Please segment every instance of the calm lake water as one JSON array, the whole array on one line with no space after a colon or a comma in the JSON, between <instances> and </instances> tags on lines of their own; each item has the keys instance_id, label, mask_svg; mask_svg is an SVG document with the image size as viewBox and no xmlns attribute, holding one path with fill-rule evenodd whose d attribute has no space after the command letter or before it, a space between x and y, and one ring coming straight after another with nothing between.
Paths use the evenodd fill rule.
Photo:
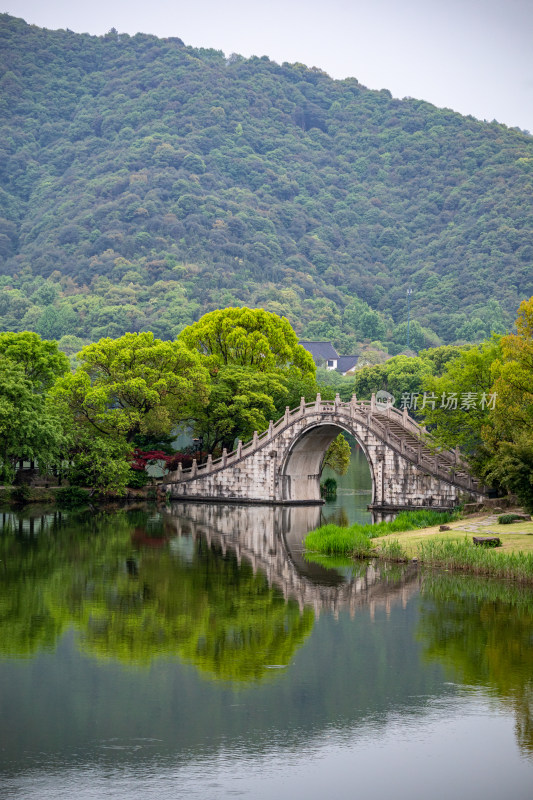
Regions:
<instances>
[{"instance_id":1,"label":"calm lake water","mask_svg":"<svg viewBox=\"0 0 533 800\"><path fill-rule=\"evenodd\" d=\"M325 515L365 515L361 496L344 492L344 506L282 508L177 504L168 509L122 510L115 513L1 514L0 560L0 798L35 799L136 798L263 798L267 800L330 798L470 798L524 800L533 797L533 595L507 585L377 564L340 562L333 568L304 560L301 537Z\"/></svg>"}]
</instances>

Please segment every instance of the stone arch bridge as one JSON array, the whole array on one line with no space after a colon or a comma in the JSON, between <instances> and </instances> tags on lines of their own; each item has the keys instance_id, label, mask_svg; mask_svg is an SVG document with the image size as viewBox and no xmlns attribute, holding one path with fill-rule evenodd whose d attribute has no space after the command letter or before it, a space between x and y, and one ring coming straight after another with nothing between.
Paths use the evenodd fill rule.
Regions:
<instances>
[{"instance_id":1,"label":"stone arch bridge","mask_svg":"<svg viewBox=\"0 0 533 800\"><path fill-rule=\"evenodd\" d=\"M370 403L358 402L354 394L350 402L342 402L337 394L335 401L322 401L318 394L314 402L308 403L302 398L300 406L292 410L287 407L284 416L260 435L255 431L252 440L245 444L239 441L236 449L215 460L209 455L206 463L199 466L195 460L191 469L184 470L180 467L163 478L163 486L173 500L186 499L200 501L241 502L285 504L321 502L320 489L320 475L326 450L341 430L352 434L361 447L368 461L372 482L372 507L387 509L422 507L446 508L455 505L462 499L482 501L486 490L471 477L458 451L433 451L427 446L428 434L406 412L377 404L374 395Z\"/></svg>"}]
</instances>

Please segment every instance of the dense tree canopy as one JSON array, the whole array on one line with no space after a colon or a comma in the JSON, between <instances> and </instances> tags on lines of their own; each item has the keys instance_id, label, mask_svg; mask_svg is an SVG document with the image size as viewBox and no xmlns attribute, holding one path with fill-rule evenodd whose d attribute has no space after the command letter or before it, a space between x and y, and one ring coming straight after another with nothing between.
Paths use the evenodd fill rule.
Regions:
<instances>
[{"instance_id":1,"label":"dense tree canopy","mask_svg":"<svg viewBox=\"0 0 533 800\"><path fill-rule=\"evenodd\" d=\"M55 464L66 454L69 443L68 422L47 393L54 382L68 370L68 360L59 350L56 342L42 340L37 334L28 332L17 333L8 332L0 334L0 479L9 481L13 478L15 465L18 460L38 461L42 471Z\"/></svg>"},{"instance_id":2,"label":"dense tree canopy","mask_svg":"<svg viewBox=\"0 0 533 800\"><path fill-rule=\"evenodd\" d=\"M298 338L287 319L261 309L251 309L246 308L227 308L213 311L205 315L197 322L189 326L180 334L179 339L189 347L206 356L212 356L217 364L249 367L261 372L269 372L292 369L294 374L315 376L315 367L311 354L298 344Z\"/></svg>"},{"instance_id":3,"label":"dense tree canopy","mask_svg":"<svg viewBox=\"0 0 533 800\"><path fill-rule=\"evenodd\" d=\"M195 409L208 399L208 375L197 354L189 350L180 342L163 342L154 338L151 332L138 334L127 334L115 340L107 338L86 347L77 355L80 365L76 373L65 376L56 386L56 395L66 401L80 422L99 434L122 437L131 442L137 433L168 433L176 423L192 416Z\"/></svg>"},{"instance_id":4,"label":"dense tree canopy","mask_svg":"<svg viewBox=\"0 0 533 800\"><path fill-rule=\"evenodd\" d=\"M42 340L38 334L25 331L20 333L6 332L0 334L0 354L22 367L25 375L31 383L34 391L46 391L52 386L57 378L67 372L69 368L69 363L64 353L59 350L57 342Z\"/></svg>"},{"instance_id":5,"label":"dense tree canopy","mask_svg":"<svg viewBox=\"0 0 533 800\"><path fill-rule=\"evenodd\" d=\"M178 39L160 39L146 34L93 36L38 29L6 14L0 16L1 61L0 216L0 330L32 330L47 338L74 336L91 341L151 329L158 338L171 339L206 311L227 306L258 306L288 317L301 337L332 339L344 353L354 353L363 341L384 343L394 355L406 345L406 286L412 287L410 343L420 349L444 341L477 341L508 329L518 302L528 292L533 252L531 241L532 137L494 122L483 123L414 99L396 100L386 91L369 91L354 78L336 81L318 69L261 58L225 57L221 51L188 47Z\"/></svg>"},{"instance_id":6,"label":"dense tree canopy","mask_svg":"<svg viewBox=\"0 0 533 800\"><path fill-rule=\"evenodd\" d=\"M495 399L492 393L493 375L492 370L494 362L501 357L500 339L496 336L480 345L463 349L456 358L447 362L440 376L427 376L423 386L427 401L420 412L426 425L430 427L434 441L447 448L458 446L469 459L472 467L479 472L488 455L482 436L483 426L489 424Z\"/></svg>"},{"instance_id":7,"label":"dense tree canopy","mask_svg":"<svg viewBox=\"0 0 533 800\"><path fill-rule=\"evenodd\" d=\"M528 508L533 510L533 297L521 303L516 324L517 333L501 338L501 360L494 363L492 371L496 379L492 388L497 401L489 423L483 431L485 442L490 455L485 471L487 478L496 481L517 495Z\"/></svg>"},{"instance_id":8,"label":"dense tree canopy","mask_svg":"<svg viewBox=\"0 0 533 800\"><path fill-rule=\"evenodd\" d=\"M221 446L232 449L235 438L249 439L255 430L262 431L267 427L270 419L277 419L288 405L292 407L298 405L302 396L309 400L315 398L318 388L315 379L316 369L311 355L298 342L298 338L287 319L262 309L228 308L207 313L197 322L184 329L177 339L199 355L210 370L211 392L208 404L194 415L196 435L203 437L204 444L209 450Z\"/></svg>"},{"instance_id":9,"label":"dense tree canopy","mask_svg":"<svg viewBox=\"0 0 533 800\"><path fill-rule=\"evenodd\" d=\"M40 469L45 473L48 466L57 464L67 452L69 441L64 420L59 411L45 394L35 392L34 387L26 375L23 367L0 354L0 481L10 482L13 477L16 463L20 460L38 461Z\"/></svg>"}]
</instances>

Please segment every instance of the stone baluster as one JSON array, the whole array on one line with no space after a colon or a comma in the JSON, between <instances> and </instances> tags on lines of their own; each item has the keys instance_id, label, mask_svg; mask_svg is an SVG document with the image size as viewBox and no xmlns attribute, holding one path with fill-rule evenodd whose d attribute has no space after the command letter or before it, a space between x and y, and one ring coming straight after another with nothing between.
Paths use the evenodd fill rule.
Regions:
<instances>
[{"instance_id":1,"label":"stone baluster","mask_svg":"<svg viewBox=\"0 0 533 800\"><path fill-rule=\"evenodd\" d=\"M268 434L268 436L270 439L273 435L274 425L273 420L270 420L269 423Z\"/></svg>"},{"instance_id":2,"label":"stone baluster","mask_svg":"<svg viewBox=\"0 0 533 800\"><path fill-rule=\"evenodd\" d=\"M375 393L372 393L371 398L371 403L370 408L372 413L374 413L376 410L376 398Z\"/></svg>"},{"instance_id":3,"label":"stone baluster","mask_svg":"<svg viewBox=\"0 0 533 800\"><path fill-rule=\"evenodd\" d=\"M335 398L335 403L334 401L335 408L336 413L341 403L340 394L338 393L336 393Z\"/></svg>"},{"instance_id":4,"label":"stone baluster","mask_svg":"<svg viewBox=\"0 0 533 800\"><path fill-rule=\"evenodd\" d=\"M210 452L207 457L206 470L209 471L212 469L212 461L213 463L212 455Z\"/></svg>"},{"instance_id":5,"label":"stone baluster","mask_svg":"<svg viewBox=\"0 0 533 800\"><path fill-rule=\"evenodd\" d=\"M228 448L224 447L222 453L222 466L225 467L227 463L227 449Z\"/></svg>"},{"instance_id":6,"label":"stone baluster","mask_svg":"<svg viewBox=\"0 0 533 800\"><path fill-rule=\"evenodd\" d=\"M284 420L284 424L287 425L289 421L290 406L286 406L285 409Z\"/></svg>"},{"instance_id":7,"label":"stone baluster","mask_svg":"<svg viewBox=\"0 0 533 800\"><path fill-rule=\"evenodd\" d=\"M236 453L236 458L239 459L241 458L242 450L242 441L243 440L239 439L237 444Z\"/></svg>"},{"instance_id":8,"label":"stone baluster","mask_svg":"<svg viewBox=\"0 0 533 800\"><path fill-rule=\"evenodd\" d=\"M408 424L408 411L406 406L405 405L402 411L402 423L405 428L407 428Z\"/></svg>"},{"instance_id":9,"label":"stone baluster","mask_svg":"<svg viewBox=\"0 0 533 800\"><path fill-rule=\"evenodd\" d=\"M253 434L253 438L252 445L253 449L256 449L258 445L258 432L256 431L255 430Z\"/></svg>"},{"instance_id":10,"label":"stone baluster","mask_svg":"<svg viewBox=\"0 0 533 800\"><path fill-rule=\"evenodd\" d=\"M321 394L317 392L315 404L315 408L318 412L320 410L321 404Z\"/></svg>"},{"instance_id":11,"label":"stone baluster","mask_svg":"<svg viewBox=\"0 0 533 800\"><path fill-rule=\"evenodd\" d=\"M306 406L305 397L301 397L300 406L300 412L303 416L304 415L306 410L305 407Z\"/></svg>"},{"instance_id":12,"label":"stone baluster","mask_svg":"<svg viewBox=\"0 0 533 800\"><path fill-rule=\"evenodd\" d=\"M182 472L183 474L183 469L182 464L183 463L179 462L177 468L177 480L180 481L181 481L183 477Z\"/></svg>"},{"instance_id":13,"label":"stone baluster","mask_svg":"<svg viewBox=\"0 0 533 800\"><path fill-rule=\"evenodd\" d=\"M197 460L195 457L193 460L191 471L191 476L196 476L197 474L198 469Z\"/></svg>"}]
</instances>

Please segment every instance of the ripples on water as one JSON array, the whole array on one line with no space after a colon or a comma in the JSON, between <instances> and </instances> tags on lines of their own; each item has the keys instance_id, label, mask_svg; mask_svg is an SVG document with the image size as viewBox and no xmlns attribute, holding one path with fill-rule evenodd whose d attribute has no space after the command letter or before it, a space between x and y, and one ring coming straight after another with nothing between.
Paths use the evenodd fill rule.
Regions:
<instances>
[{"instance_id":1,"label":"ripples on water","mask_svg":"<svg viewBox=\"0 0 533 800\"><path fill-rule=\"evenodd\" d=\"M319 520L321 509L178 505L169 510L124 511L111 515L44 515L31 521L6 514L1 544L0 647L2 798L159 798L354 798L531 798L533 782L533 599L530 593L500 584L368 564L333 571L306 561L300 541Z\"/></svg>"}]
</instances>

